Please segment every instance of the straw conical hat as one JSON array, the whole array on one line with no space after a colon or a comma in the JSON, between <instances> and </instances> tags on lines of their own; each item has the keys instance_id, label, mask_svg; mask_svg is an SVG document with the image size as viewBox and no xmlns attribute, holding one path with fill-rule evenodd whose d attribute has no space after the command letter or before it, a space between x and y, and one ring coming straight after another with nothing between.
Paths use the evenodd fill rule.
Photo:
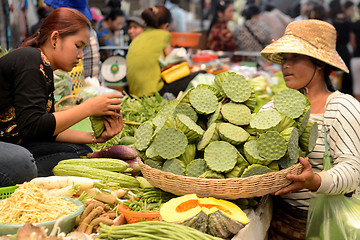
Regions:
<instances>
[{"instance_id":1,"label":"straw conical hat","mask_svg":"<svg viewBox=\"0 0 360 240\"><path fill-rule=\"evenodd\" d=\"M348 68L336 50L336 38L337 34L335 28L330 24L326 22L318 20L311 19L309 20L303 20L290 23L286 28L284 36L270 44L260 52L263 57L271 62L278 64L282 64L282 58L281 53L295 53L310 56L337 68L347 73L349 72Z\"/></svg>"}]
</instances>

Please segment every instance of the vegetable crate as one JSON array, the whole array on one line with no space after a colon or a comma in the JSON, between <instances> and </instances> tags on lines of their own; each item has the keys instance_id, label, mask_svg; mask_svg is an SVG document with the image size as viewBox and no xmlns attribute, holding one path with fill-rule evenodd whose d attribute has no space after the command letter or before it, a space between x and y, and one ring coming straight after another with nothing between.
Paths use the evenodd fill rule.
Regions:
<instances>
[{"instance_id":1,"label":"vegetable crate","mask_svg":"<svg viewBox=\"0 0 360 240\"><path fill-rule=\"evenodd\" d=\"M128 223L132 223L148 221L159 221L160 215L160 213L158 212L137 212L128 210L129 208L122 203L121 203L118 208L118 211L123 214L127 222Z\"/></svg>"},{"instance_id":2,"label":"vegetable crate","mask_svg":"<svg viewBox=\"0 0 360 240\"><path fill-rule=\"evenodd\" d=\"M4 187L0 188L0 200L3 200L10 197L11 195L15 190L16 188L17 190L18 186L11 186L9 187Z\"/></svg>"}]
</instances>

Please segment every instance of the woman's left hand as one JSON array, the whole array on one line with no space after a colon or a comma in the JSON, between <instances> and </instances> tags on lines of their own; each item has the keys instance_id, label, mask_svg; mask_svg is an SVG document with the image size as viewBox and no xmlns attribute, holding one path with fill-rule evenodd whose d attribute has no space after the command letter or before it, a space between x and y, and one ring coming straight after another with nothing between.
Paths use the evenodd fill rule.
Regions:
<instances>
[{"instance_id":1,"label":"woman's left hand","mask_svg":"<svg viewBox=\"0 0 360 240\"><path fill-rule=\"evenodd\" d=\"M96 142L101 143L105 142L113 137L122 131L123 125L123 119L121 114L120 112L118 116L108 116L104 117L105 130L104 131L96 140Z\"/></svg>"},{"instance_id":2,"label":"woman's left hand","mask_svg":"<svg viewBox=\"0 0 360 240\"><path fill-rule=\"evenodd\" d=\"M282 195L290 193L296 192L303 189L308 189L312 191L316 191L319 188L321 183L321 179L319 175L314 173L312 167L307 158L299 157L299 161L304 167L304 168L301 174L297 175L291 174L287 174L286 179L287 179L293 182L289 185L279 190L274 193L276 195Z\"/></svg>"}]
</instances>

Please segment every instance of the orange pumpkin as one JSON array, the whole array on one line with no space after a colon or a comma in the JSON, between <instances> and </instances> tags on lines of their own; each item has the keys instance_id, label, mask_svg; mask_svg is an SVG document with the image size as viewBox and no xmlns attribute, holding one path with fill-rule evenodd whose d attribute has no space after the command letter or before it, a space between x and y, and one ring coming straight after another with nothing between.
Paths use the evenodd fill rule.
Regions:
<instances>
[{"instance_id":1,"label":"orange pumpkin","mask_svg":"<svg viewBox=\"0 0 360 240\"><path fill-rule=\"evenodd\" d=\"M194 194L190 194L180 197L174 198L164 204L163 205L160 210L160 216L163 221L182 224L196 229L205 233L207 233L217 237L225 238L225 239L229 238L240 231L249 221L246 215L238 206L231 202L224 200L216 199L211 197L207 198L199 198Z\"/></svg>"}]
</instances>

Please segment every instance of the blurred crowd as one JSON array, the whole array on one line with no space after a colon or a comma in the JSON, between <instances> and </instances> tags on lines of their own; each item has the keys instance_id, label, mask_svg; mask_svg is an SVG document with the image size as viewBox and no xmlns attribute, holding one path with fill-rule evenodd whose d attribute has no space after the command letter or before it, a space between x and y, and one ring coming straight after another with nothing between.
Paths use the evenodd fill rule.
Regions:
<instances>
[{"instance_id":1,"label":"blurred crowd","mask_svg":"<svg viewBox=\"0 0 360 240\"><path fill-rule=\"evenodd\" d=\"M264 4L256 0L247 0L245 5L241 9L240 13L243 18L243 22L235 24L231 29L229 22L233 20L235 2L227 0L220 0L214 6L214 16L208 31L207 48L218 51L260 51L266 46L283 35L286 27L290 22L308 19L316 19L328 22L334 26L337 32L336 49L350 70L350 73L343 73L339 76L338 87L342 92L354 95L359 101L360 97L360 19L359 21L360 4L350 0L346 1L336 0L327 1L317 0L300 0L293 8L286 12L280 10L273 5L271 1Z\"/></svg>"},{"instance_id":2,"label":"blurred crowd","mask_svg":"<svg viewBox=\"0 0 360 240\"><path fill-rule=\"evenodd\" d=\"M201 48L210 50L232 52L236 51L258 52L266 46L283 35L286 27L290 22L307 19L319 19L330 23L337 29L337 50L346 64L351 70L349 74L340 75L341 81L339 88L345 93L351 94L360 99L360 46L360 20L358 20L360 5L354 1L333 0L329 1L319 0L309 0L291 1L291 9L280 9L278 1L249 0L245 1L229 0L204 0L207 11L202 16L209 21L204 29L195 29L205 35ZM110 56L119 54L125 56L128 52L115 49L100 50L99 47L106 46L119 46L128 47L135 38L144 31L147 25L141 15L143 9L139 9L130 13L124 10L121 0L112 0L106 1L106 6L102 9L91 6L88 1L80 0L68 1L64 0L62 5L66 6L64 2L70 4L70 6L84 13L91 22L94 30L90 38L90 44L93 48L91 58L93 63L94 56L99 58L100 64ZM43 19L54 9L60 6L55 3L59 1L47 0L43 1L29 0L12 0L10 8L13 13L16 6L21 10L37 7L35 17L21 11L16 15L17 29L12 37L16 37L20 41L36 33ZM181 0L164 0L157 3L167 8L171 14L171 21L166 30L170 32L189 32L189 22L188 11L181 7ZM99 74L98 66L92 64L96 71L85 75L91 76ZM25 18L25 22L20 20ZM93 53L97 51L101 54Z\"/></svg>"}]
</instances>

